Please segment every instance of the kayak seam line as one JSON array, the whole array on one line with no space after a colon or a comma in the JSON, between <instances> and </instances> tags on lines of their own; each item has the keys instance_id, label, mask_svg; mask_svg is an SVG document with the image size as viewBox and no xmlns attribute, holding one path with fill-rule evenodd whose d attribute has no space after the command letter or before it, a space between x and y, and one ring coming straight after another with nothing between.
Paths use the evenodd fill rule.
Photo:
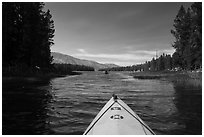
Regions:
<instances>
[{"instance_id":1,"label":"kayak seam line","mask_svg":"<svg viewBox=\"0 0 204 137\"><path fill-rule=\"evenodd\" d=\"M112 104L116 104L115 103L114 101L109 107L108 110L107 108L105 112L104 110L104 112L92 125L86 133L83 134L86 135L93 127L104 114L114 105Z\"/></svg>"},{"instance_id":2,"label":"kayak seam line","mask_svg":"<svg viewBox=\"0 0 204 137\"><path fill-rule=\"evenodd\" d=\"M146 136L147 134L143 125L142 126L143 130L145 133Z\"/></svg>"},{"instance_id":3,"label":"kayak seam line","mask_svg":"<svg viewBox=\"0 0 204 137\"><path fill-rule=\"evenodd\" d=\"M137 120L145 127L153 134L156 134L152 131L151 130L151 129L137 118L137 117L130 112L123 106L118 102L117 103L122 107L129 113Z\"/></svg>"},{"instance_id":4,"label":"kayak seam line","mask_svg":"<svg viewBox=\"0 0 204 137\"><path fill-rule=\"evenodd\" d=\"M156 134L146 125L142 122L134 115L130 112L123 106L117 101L118 104L122 107L129 113L137 120L145 127L154 135ZM143 129L144 131L144 128ZM145 133L146 133L146 132L145 131Z\"/></svg>"}]
</instances>

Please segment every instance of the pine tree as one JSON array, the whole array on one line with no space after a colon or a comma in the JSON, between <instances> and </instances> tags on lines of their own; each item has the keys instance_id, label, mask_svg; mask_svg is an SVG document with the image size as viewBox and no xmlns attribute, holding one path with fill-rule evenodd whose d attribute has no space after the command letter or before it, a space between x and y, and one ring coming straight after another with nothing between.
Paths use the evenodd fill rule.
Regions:
<instances>
[{"instance_id":1,"label":"pine tree","mask_svg":"<svg viewBox=\"0 0 204 137\"><path fill-rule=\"evenodd\" d=\"M153 58L150 63L150 70L152 71L156 71L156 60Z\"/></svg>"},{"instance_id":2,"label":"pine tree","mask_svg":"<svg viewBox=\"0 0 204 137\"><path fill-rule=\"evenodd\" d=\"M202 3L195 3L191 5L191 8L188 8L186 12L184 8L182 5L174 21L174 30L171 30L171 32L175 38L175 42L172 46L176 49L176 54L172 57L174 58L175 56L174 63L176 65L181 65L179 66L183 69L187 69L188 70L198 68L202 66Z\"/></svg>"},{"instance_id":3,"label":"pine tree","mask_svg":"<svg viewBox=\"0 0 204 137\"><path fill-rule=\"evenodd\" d=\"M183 53L184 63L184 67L189 70L191 69L192 61L192 56L193 54L191 49L190 39L192 32L191 26L192 22L191 14L190 12L190 8L188 8L185 16L183 24L184 24L182 28L182 34L181 32L182 37L182 41L181 41L184 47Z\"/></svg>"},{"instance_id":4,"label":"pine tree","mask_svg":"<svg viewBox=\"0 0 204 137\"><path fill-rule=\"evenodd\" d=\"M19 3L7 3L3 2L2 5L2 56L3 66L17 65L16 64L20 61L21 53L20 55L21 49L21 40L22 42L21 36L22 32L21 25L21 20L22 18L20 14L20 7Z\"/></svg>"},{"instance_id":5,"label":"pine tree","mask_svg":"<svg viewBox=\"0 0 204 137\"><path fill-rule=\"evenodd\" d=\"M54 27L54 20L53 22L52 17L49 10L48 11L44 13L42 25L43 27L40 29L42 30L41 34L43 39L42 38L42 42L43 46L42 44L43 50L45 52L42 52L41 57L42 59L43 57L44 61L42 65L43 66L48 66L52 63L53 57L52 59L51 54L50 47L54 44L53 39L55 30Z\"/></svg>"},{"instance_id":6,"label":"pine tree","mask_svg":"<svg viewBox=\"0 0 204 137\"><path fill-rule=\"evenodd\" d=\"M193 56L192 60L193 68L200 68L202 65L202 3L200 2L196 2L191 5L192 13L191 11L192 19L192 29L191 42L190 40L192 47Z\"/></svg>"},{"instance_id":7,"label":"pine tree","mask_svg":"<svg viewBox=\"0 0 204 137\"><path fill-rule=\"evenodd\" d=\"M172 68L172 63L171 56L170 55L166 55L164 58L165 71L166 70L171 70Z\"/></svg>"},{"instance_id":8,"label":"pine tree","mask_svg":"<svg viewBox=\"0 0 204 137\"><path fill-rule=\"evenodd\" d=\"M171 32L175 38L175 41L173 45L171 45L175 48L179 58L179 60L182 60L182 63L178 65L182 65L180 67L184 68L184 55L183 57L184 53L183 52L185 47L184 42L185 44L185 35L183 35L184 27L185 29L185 24L184 19L185 21L186 12L185 8L182 6L181 6L177 15L175 19L174 20L174 25L173 25L175 29L173 30L171 30Z\"/></svg>"},{"instance_id":9,"label":"pine tree","mask_svg":"<svg viewBox=\"0 0 204 137\"><path fill-rule=\"evenodd\" d=\"M159 71L161 71L165 69L164 56L164 54L160 56L158 60L158 67Z\"/></svg>"},{"instance_id":10,"label":"pine tree","mask_svg":"<svg viewBox=\"0 0 204 137\"><path fill-rule=\"evenodd\" d=\"M38 32L40 27L40 23L41 19L40 18L39 7L39 3L36 3L33 2L29 3L21 3L21 5L23 9L23 30L23 43L24 54L23 58L25 63L30 67L33 68L34 66L38 66L38 62L36 61L40 58L39 54L41 50L41 47L39 38L39 34Z\"/></svg>"},{"instance_id":11,"label":"pine tree","mask_svg":"<svg viewBox=\"0 0 204 137\"><path fill-rule=\"evenodd\" d=\"M13 2L5 3L4 1L2 8L3 13L2 14L2 27L3 29L2 34L3 42L2 46L3 52L3 67L10 66L17 66L22 65L30 67L31 69L37 66L41 68L49 68L52 62L52 58L50 52L50 46L53 45L54 29L54 22L51 15L49 10L46 12L43 11L44 3L38 2Z\"/></svg>"}]
</instances>

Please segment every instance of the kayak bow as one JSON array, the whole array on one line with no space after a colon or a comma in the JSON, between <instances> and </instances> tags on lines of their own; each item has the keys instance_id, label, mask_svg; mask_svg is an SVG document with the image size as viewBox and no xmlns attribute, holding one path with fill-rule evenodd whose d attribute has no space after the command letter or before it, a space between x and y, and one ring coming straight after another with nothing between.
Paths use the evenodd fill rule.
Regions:
<instances>
[{"instance_id":1,"label":"kayak bow","mask_svg":"<svg viewBox=\"0 0 204 137\"><path fill-rule=\"evenodd\" d=\"M113 95L113 96L105 105L97 115L91 123L86 130L83 135L155 135L155 133L141 120L137 114L135 114L133 110L119 98L115 95Z\"/></svg>"}]
</instances>

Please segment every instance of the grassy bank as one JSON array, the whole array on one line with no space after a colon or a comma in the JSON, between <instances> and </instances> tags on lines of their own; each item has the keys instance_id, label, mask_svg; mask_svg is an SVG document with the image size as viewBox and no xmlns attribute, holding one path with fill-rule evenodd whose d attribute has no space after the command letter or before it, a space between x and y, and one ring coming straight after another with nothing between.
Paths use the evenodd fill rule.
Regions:
<instances>
[{"instance_id":1,"label":"grassy bank","mask_svg":"<svg viewBox=\"0 0 204 137\"><path fill-rule=\"evenodd\" d=\"M140 79L153 79L168 78L182 78L180 77L185 78L198 79L202 79L202 72L195 72L185 71L173 72L162 71L158 72L139 72L131 73L129 74L135 78Z\"/></svg>"},{"instance_id":2,"label":"grassy bank","mask_svg":"<svg viewBox=\"0 0 204 137\"><path fill-rule=\"evenodd\" d=\"M174 76L174 75L179 73L174 72L134 72L136 73L131 73L130 75L137 79L158 79L168 77Z\"/></svg>"},{"instance_id":3,"label":"grassy bank","mask_svg":"<svg viewBox=\"0 0 204 137\"><path fill-rule=\"evenodd\" d=\"M179 72L140 72L130 73L130 75L137 79L165 79L170 81L174 83L175 84L180 84L188 86L191 85L198 87L202 87L202 72L193 72L185 71L181 71Z\"/></svg>"}]
</instances>

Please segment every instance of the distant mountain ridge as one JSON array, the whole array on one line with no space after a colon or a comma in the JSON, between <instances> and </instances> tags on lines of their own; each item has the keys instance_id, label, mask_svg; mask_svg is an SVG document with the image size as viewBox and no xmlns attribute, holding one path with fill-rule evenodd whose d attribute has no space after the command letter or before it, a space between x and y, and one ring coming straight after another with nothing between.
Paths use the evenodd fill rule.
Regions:
<instances>
[{"instance_id":1,"label":"distant mountain ridge","mask_svg":"<svg viewBox=\"0 0 204 137\"><path fill-rule=\"evenodd\" d=\"M88 66L92 67L97 70L100 69L106 68L119 67L118 65L112 64L103 64L93 61L81 59L76 58L69 55L64 54L56 52L51 52L51 54L53 57L53 63L66 64L82 65Z\"/></svg>"}]
</instances>

